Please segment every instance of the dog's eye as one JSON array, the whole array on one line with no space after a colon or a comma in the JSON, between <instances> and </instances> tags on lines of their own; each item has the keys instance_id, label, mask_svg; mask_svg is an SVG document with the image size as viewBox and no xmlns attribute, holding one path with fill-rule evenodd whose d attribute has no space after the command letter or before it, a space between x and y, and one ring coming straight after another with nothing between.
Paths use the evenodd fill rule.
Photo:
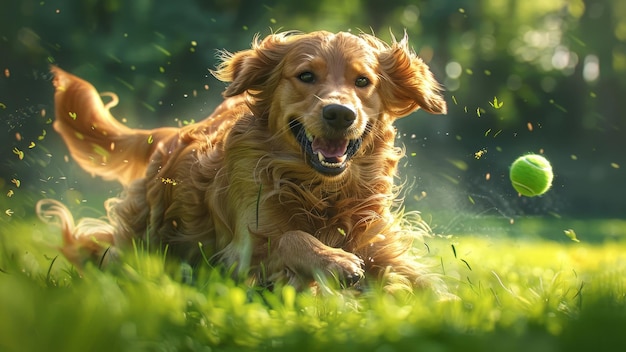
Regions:
<instances>
[{"instance_id":1,"label":"dog's eye","mask_svg":"<svg viewBox=\"0 0 626 352\"><path fill-rule=\"evenodd\" d=\"M355 86L360 87L365 87L369 85L370 84L370 80L366 77L358 77L355 81Z\"/></svg>"},{"instance_id":2,"label":"dog's eye","mask_svg":"<svg viewBox=\"0 0 626 352\"><path fill-rule=\"evenodd\" d=\"M311 72L305 71L307 72L300 73L298 77L300 81L307 83L313 83L315 80L315 75Z\"/></svg>"}]
</instances>

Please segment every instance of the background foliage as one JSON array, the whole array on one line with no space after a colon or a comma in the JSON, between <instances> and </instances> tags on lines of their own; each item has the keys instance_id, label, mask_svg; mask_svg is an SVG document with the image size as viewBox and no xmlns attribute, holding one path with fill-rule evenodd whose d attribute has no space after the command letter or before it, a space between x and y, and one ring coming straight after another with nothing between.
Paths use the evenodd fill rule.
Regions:
<instances>
[{"instance_id":1,"label":"background foliage","mask_svg":"<svg viewBox=\"0 0 626 352\"><path fill-rule=\"evenodd\" d=\"M219 100L224 85L214 80L208 71L216 66L216 49L245 50L257 32L264 36L274 30L372 31L386 40L406 30L416 51L430 64L438 79L446 85L449 115L434 117L420 111L398 123L409 158L404 172L416 195L426 191L427 197L408 195L408 205L443 215L448 210L475 213L490 212L509 219L523 214L555 214L574 217L623 217L626 206L622 192L616 190L624 183L626 108L626 5L620 0L450 1L361 1L357 0L283 1L124 1L120 0L52 1L23 0L4 3L0 25L0 67L8 69L0 80L0 116L8 145L1 149L3 190L10 190L12 177L22 179L22 189L41 191L40 179L66 177L65 188L79 188L90 181L81 179L80 172L69 173L61 158L66 151L58 148L58 138L50 133L40 145L49 150L27 150L29 143L52 129L45 123L52 113L52 94L47 67L51 62L88 79L100 89L116 91L123 100L115 112L133 126L172 125L206 116ZM554 164L556 177L553 191L541 199L517 199L508 182L508 167L518 154L543 151ZM13 147L28 151L27 163L16 163ZM495 97L502 106L497 110L493 105ZM48 192L67 192L53 187ZM42 108L48 115L40 118Z\"/></svg>"}]
</instances>

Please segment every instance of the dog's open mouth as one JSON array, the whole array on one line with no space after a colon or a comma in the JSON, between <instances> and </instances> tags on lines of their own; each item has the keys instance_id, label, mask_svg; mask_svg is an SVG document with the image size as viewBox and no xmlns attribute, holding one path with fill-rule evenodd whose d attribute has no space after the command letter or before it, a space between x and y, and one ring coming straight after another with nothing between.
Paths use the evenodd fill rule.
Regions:
<instances>
[{"instance_id":1,"label":"dog's open mouth","mask_svg":"<svg viewBox=\"0 0 626 352\"><path fill-rule=\"evenodd\" d=\"M292 132L304 151L310 165L319 172L326 175L338 175L345 171L347 165L350 160L358 150L362 142L362 138L354 139L348 139L340 138L332 139L314 135L307 131L301 123L296 120L291 120L290 127Z\"/></svg>"}]
</instances>

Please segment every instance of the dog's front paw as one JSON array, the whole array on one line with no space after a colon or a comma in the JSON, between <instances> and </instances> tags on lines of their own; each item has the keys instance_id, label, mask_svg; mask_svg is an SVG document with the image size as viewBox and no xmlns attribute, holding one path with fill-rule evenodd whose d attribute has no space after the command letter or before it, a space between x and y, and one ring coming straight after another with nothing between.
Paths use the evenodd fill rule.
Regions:
<instances>
[{"instance_id":1,"label":"dog's front paw","mask_svg":"<svg viewBox=\"0 0 626 352\"><path fill-rule=\"evenodd\" d=\"M340 249L333 248L325 257L325 271L337 279L340 284L345 287L349 287L354 285L364 277L364 263L362 259L353 254Z\"/></svg>"},{"instance_id":2,"label":"dog's front paw","mask_svg":"<svg viewBox=\"0 0 626 352\"><path fill-rule=\"evenodd\" d=\"M271 274L271 278L287 278L289 283L297 287L305 287L313 283L312 280L316 281L321 284L327 283L331 286L339 285L345 287L353 286L364 277L364 261L356 255L340 248L336 248L325 245L317 238L303 231L290 231L282 235L275 245L271 256L265 266L266 272Z\"/></svg>"}]
</instances>

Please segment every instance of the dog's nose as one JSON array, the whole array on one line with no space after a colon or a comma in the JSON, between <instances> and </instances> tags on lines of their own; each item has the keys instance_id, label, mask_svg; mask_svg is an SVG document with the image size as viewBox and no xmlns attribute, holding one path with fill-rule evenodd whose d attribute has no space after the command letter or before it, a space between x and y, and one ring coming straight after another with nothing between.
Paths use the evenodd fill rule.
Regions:
<instances>
[{"instance_id":1,"label":"dog's nose","mask_svg":"<svg viewBox=\"0 0 626 352\"><path fill-rule=\"evenodd\" d=\"M353 124L356 118L356 112L352 109L343 105L335 104L329 104L323 108L322 114L324 119L328 125L336 129L344 129L348 127Z\"/></svg>"}]
</instances>

